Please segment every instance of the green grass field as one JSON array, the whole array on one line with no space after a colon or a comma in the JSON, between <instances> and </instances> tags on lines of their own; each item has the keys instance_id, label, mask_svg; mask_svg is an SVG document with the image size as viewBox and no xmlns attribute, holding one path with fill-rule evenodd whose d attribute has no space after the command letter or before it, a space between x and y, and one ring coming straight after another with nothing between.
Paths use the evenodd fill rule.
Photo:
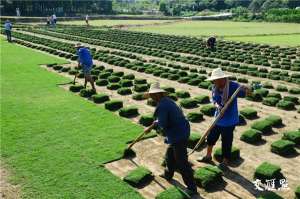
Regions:
<instances>
[{"instance_id":1,"label":"green grass field","mask_svg":"<svg viewBox=\"0 0 300 199\"><path fill-rule=\"evenodd\" d=\"M300 46L300 34L294 34L292 35L277 35L259 36L245 36L229 37L225 37L226 40L231 40L256 43L270 44L284 46Z\"/></svg>"},{"instance_id":2,"label":"green grass field","mask_svg":"<svg viewBox=\"0 0 300 199\"><path fill-rule=\"evenodd\" d=\"M38 64L66 62L56 58L5 42L1 39L1 108L1 159L12 174L10 179L10 183L21 185L22 198L127 198L142 198L136 191L98 164L121 157L127 141L131 140L140 132L142 128L100 107L58 87L55 83L70 81L70 80L49 72L42 68Z\"/></svg>"},{"instance_id":3,"label":"green grass field","mask_svg":"<svg viewBox=\"0 0 300 199\"><path fill-rule=\"evenodd\" d=\"M157 33L166 34L180 35L189 36L205 36L215 34L218 36L225 36L246 35L269 34L281 34L300 33L300 24L284 23L269 23L247 22L243 22L221 21L183 21L181 22L164 25L139 27L130 29L132 30Z\"/></svg>"},{"instance_id":4,"label":"green grass field","mask_svg":"<svg viewBox=\"0 0 300 199\"><path fill-rule=\"evenodd\" d=\"M106 19L108 20L90 20L89 23L90 25L95 26L107 26L124 25L144 25L158 23L162 23L170 21L173 21L171 20L112 20ZM65 21L59 23L61 24L78 25L86 25L84 18L83 20L75 21Z\"/></svg>"}]
</instances>

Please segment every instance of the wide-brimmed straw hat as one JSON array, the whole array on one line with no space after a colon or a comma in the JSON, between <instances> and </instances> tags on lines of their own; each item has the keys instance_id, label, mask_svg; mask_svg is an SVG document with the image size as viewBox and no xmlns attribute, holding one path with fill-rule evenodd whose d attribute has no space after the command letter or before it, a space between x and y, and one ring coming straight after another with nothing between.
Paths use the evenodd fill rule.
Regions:
<instances>
[{"instance_id":1,"label":"wide-brimmed straw hat","mask_svg":"<svg viewBox=\"0 0 300 199\"><path fill-rule=\"evenodd\" d=\"M213 70L210 77L205 80L207 81L211 81L219 79L227 78L231 76L232 75L229 75L223 72L221 68L217 68Z\"/></svg>"},{"instance_id":2,"label":"wide-brimmed straw hat","mask_svg":"<svg viewBox=\"0 0 300 199\"><path fill-rule=\"evenodd\" d=\"M83 47L83 44L79 43L76 43L75 46L76 48Z\"/></svg>"},{"instance_id":3,"label":"wide-brimmed straw hat","mask_svg":"<svg viewBox=\"0 0 300 199\"><path fill-rule=\"evenodd\" d=\"M154 82L156 83L151 84L149 91L144 94L145 99L146 98L149 98L150 94L159 93L166 93L166 92L165 90L160 88L160 86L159 82Z\"/></svg>"}]
</instances>

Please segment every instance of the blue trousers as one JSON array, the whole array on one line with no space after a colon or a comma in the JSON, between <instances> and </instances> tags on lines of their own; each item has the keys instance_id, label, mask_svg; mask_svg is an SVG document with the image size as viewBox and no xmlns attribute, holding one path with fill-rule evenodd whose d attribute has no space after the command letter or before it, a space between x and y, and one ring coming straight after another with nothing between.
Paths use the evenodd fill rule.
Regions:
<instances>
[{"instance_id":1,"label":"blue trousers","mask_svg":"<svg viewBox=\"0 0 300 199\"><path fill-rule=\"evenodd\" d=\"M221 134L222 140L222 156L227 159L230 159L231 157L231 151L233 139L233 132L235 128L235 125L226 127L216 125L211 131L207 138L207 143L210 147L211 146L215 145Z\"/></svg>"}]
</instances>

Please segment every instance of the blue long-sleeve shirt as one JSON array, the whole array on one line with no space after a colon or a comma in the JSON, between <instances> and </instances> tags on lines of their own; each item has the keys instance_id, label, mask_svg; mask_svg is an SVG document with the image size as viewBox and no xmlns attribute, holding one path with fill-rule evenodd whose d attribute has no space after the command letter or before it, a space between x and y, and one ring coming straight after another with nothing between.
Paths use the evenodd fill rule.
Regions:
<instances>
[{"instance_id":1,"label":"blue long-sleeve shirt","mask_svg":"<svg viewBox=\"0 0 300 199\"><path fill-rule=\"evenodd\" d=\"M5 30L11 31L12 27L12 24L9 22L5 22L4 27Z\"/></svg>"},{"instance_id":2,"label":"blue long-sleeve shirt","mask_svg":"<svg viewBox=\"0 0 300 199\"><path fill-rule=\"evenodd\" d=\"M174 101L167 97L163 97L159 102L154 113L154 117L158 118L157 119L155 123L155 127L159 127L163 129L166 135L166 142L169 144L177 143L177 142L188 139L190 135L190 125L188 121L185 117L182 111L177 105Z\"/></svg>"},{"instance_id":3,"label":"blue long-sleeve shirt","mask_svg":"<svg viewBox=\"0 0 300 199\"><path fill-rule=\"evenodd\" d=\"M246 94L244 90L242 89L234 99L225 112L223 116L217 123L218 126L233 126L238 124L239 123L238 106L237 101L237 97L245 97ZM215 105L216 102L219 106L223 107L222 102L222 94L224 94L215 88L213 88L212 93L212 101ZM230 81L229 85L229 89L228 100L240 85L238 83L231 81ZM217 108L215 112L215 117L219 114L219 110Z\"/></svg>"},{"instance_id":4,"label":"blue long-sleeve shirt","mask_svg":"<svg viewBox=\"0 0 300 199\"><path fill-rule=\"evenodd\" d=\"M86 48L82 47L77 50L77 52L78 58L80 63L81 63L83 68L88 68L92 67L93 63L92 57L90 51Z\"/></svg>"}]
</instances>

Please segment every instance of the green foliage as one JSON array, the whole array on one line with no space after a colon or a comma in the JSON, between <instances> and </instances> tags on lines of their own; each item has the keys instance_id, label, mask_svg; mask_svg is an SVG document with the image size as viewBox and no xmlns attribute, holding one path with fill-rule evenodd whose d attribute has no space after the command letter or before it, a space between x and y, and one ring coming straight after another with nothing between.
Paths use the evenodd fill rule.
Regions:
<instances>
[{"instance_id":1,"label":"green foliage","mask_svg":"<svg viewBox=\"0 0 300 199\"><path fill-rule=\"evenodd\" d=\"M203 120L203 114L199 112L191 112L187 114L187 119L191 122L199 122Z\"/></svg>"},{"instance_id":2,"label":"green foliage","mask_svg":"<svg viewBox=\"0 0 300 199\"><path fill-rule=\"evenodd\" d=\"M126 182L135 187L137 187L142 184L147 183L149 183L153 178L152 172L146 168L144 167L140 166L138 167L127 174L123 179Z\"/></svg>"},{"instance_id":3,"label":"green foliage","mask_svg":"<svg viewBox=\"0 0 300 199\"><path fill-rule=\"evenodd\" d=\"M200 108L200 111L205 115L210 116L214 116L215 111L216 109L214 105L208 104L209 105L205 105Z\"/></svg>"},{"instance_id":4,"label":"green foliage","mask_svg":"<svg viewBox=\"0 0 300 199\"><path fill-rule=\"evenodd\" d=\"M95 103L103 103L107 101L109 101L109 96L106 94L94 94L96 95L92 95L92 99L94 102Z\"/></svg>"},{"instance_id":5,"label":"green foliage","mask_svg":"<svg viewBox=\"0 0 300 199\"><path fill-rule=\"evenodd\" d=\"M186 199L188 198L186 194L184 193L182 192L184 191L178 190L180 189L174 186L171 187L163 191L156 196L155 199Z\"/></svg>"},{"instance_id":6,"label":"green foliage","mask_svg":"<svg viewBox=\"0 0 300 199\"><path fill-rule=\"evenodd\" d=\"M206 189L210 187L218 184L222 182L223 181L222 177L223 173L222 172L218 167L209 165L198 169L194 172L194 178L197 184L201 186Z\"/></svg>"},{"instance_id":7,"label":"green foliage","mask_svg":"<svg viewBox=\"0 0 300 199\"><path fill-rule=\"evenodd\" d=\"M295 143L291 141L287 140L280 140L273 142L271 145L271 151L280 155L288 155L294 153L295 151L294 147Z\"/></svg>"},{"instance_id":8,"label":"green foliage","mask_svg":"<svg viewBox=\"0 0 300 199\"><path fill-rule=\"evenodd\" d=\"M244 131L241 136L240 138L241 140L246 142L249 143L254 144L260 141L261 141L262 135L263 134L259 131L254 129L251 129Z\"/></svg>"},{"instance_id":9,"label":"green foliage","mask_svg":"<svg viewBox=\"0 0 300 199\"><path fill-rule=\"evenodd\" d=\"M254 175L255 178L258 179L263 180L261 181L272 179L278 179L283 176L282 175L280 172L281 172L281 168L279 166L266 162L264 162L256 168Z\"/></svg>"},{"instance_id":10,"label":"green foliage","mask_svg":"<svg viewBox=\"0 0 300 199\"><path fill-rule=\"evenodd\" d=\"M105 108L111 111L115 111L123 107L123 102L119 100L112 100L105 103Z\"/></svg>"},{"instance_id":11,"label":"green foliage","mask_svg":"<svg viewBox=\"0 0 300 199\"><path fill-rule=\"evenodd\" d=\"M239 149L236 147L232 147L231 152L231 160L238 160L240 157L240 149ZM221 148L217 148L214 152L214 156L216 160L221 161L223 156L222 155L222 150Z\"/></svg>"}]
</instances>

